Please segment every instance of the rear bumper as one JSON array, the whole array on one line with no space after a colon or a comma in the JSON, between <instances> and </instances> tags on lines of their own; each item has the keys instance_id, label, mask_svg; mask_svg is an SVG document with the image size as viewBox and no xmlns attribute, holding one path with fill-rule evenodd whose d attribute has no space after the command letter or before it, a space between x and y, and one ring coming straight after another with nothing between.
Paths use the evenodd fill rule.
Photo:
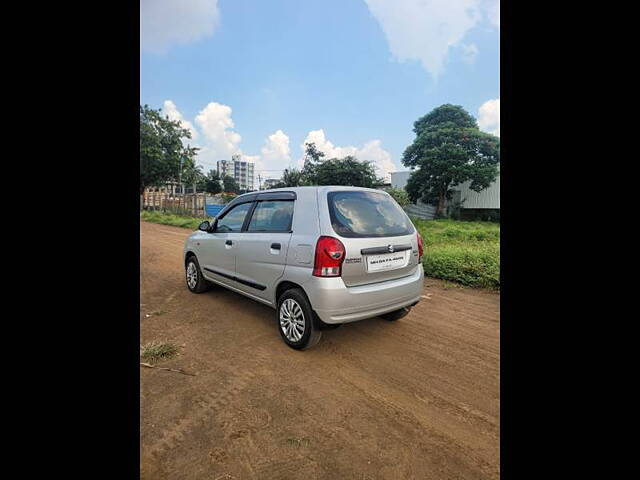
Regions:
<instances>
[{"instance_id":1,"label":"rear bumper","mask_svg":"<svg viewBox=\"0 0 640 480\"><path fill-rule=\"evenodd\" d=\"M424 273L421 263L411 275L398 279L361 286L347 287L341 278L325 278L313 277L307 282L303 286L314 310L323 322L330 324L346 323L373 317L396 310L417 303L422 296Z\"/></svg>"}]
</instances>

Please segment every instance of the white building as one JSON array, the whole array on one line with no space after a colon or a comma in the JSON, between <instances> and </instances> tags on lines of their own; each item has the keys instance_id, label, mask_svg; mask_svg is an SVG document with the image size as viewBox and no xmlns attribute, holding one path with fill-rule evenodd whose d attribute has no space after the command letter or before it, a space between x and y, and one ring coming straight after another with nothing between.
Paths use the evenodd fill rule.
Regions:
<instances>
[{"instance_id":1,"label":"white building","mask_svg":"<svg viewBox=\"0 0 640 480\"><path fill-rule=\"evenodd\" d=\"M234 178L238 185L240 190L247 191L251 191L255 190L254 170L254 163L251 162L241 161L241 156L236 154L232 156L232 160L219 160L217 163L217 170L222 179L225 176L230 176Z\"/></svg>"}]
</instances>

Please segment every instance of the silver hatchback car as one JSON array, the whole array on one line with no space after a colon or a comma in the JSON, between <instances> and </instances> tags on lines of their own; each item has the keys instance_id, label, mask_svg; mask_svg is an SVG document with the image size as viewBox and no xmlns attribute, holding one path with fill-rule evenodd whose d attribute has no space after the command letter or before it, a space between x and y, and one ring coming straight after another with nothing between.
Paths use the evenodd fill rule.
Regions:
<instances>
[{"instance_id":1,"label":"silver hatchback car","mask_svg":"<svg viewBox=\"0 0 640 480\"><path fill-rule=\"evenodd\" d=\"M421 262L424 243L408 216L389 194L381 190L340 186L315 186L267 190L241 195L225 206L212 223L205 221L186 240L184 250L187 288L194 293L204 292L212 284L218 284L276 309L278 329L285 343L296 350L308 348L318 343L323 330L345 323L377 316L393 321L405 316L421 298L424 274Z\"/></svg>"}]
</instances>

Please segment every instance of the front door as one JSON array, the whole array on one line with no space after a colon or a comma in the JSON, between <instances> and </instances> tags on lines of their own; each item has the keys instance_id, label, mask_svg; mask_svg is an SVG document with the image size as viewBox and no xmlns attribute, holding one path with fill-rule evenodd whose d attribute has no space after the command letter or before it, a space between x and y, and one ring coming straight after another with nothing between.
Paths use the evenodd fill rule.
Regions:
<instances>
[{"instance_id":1,"label":"front door","mask_svg":"<svg viewBox=\"0 0 640 480\"><path fill-rule=\"evenodd\" d=\"M218 219L215 232L209 234L202 240L203 244L202 253L202 265L203 275L207 278L213 279L229 285L236 286L234 280L236 267L237 241L246 216L253 204L249 202L235 206Z\"/></svg>"}]
</instances>

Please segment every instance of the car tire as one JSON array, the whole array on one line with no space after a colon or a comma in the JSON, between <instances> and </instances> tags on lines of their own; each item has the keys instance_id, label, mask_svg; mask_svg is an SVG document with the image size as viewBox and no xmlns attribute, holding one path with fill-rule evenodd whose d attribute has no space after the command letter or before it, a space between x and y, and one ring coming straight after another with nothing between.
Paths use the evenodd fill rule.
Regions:
<instances>
[{"instance_id":1,"label":"car tire","mask_svg":"<svg viewBox=\"0 0 640 480\"><path fill-rule=\"evenodd\" d=\"M210 283L203 276L197 259L194 254L187 259L185 266L185 278L188 289L193 293L202 293L210 288Z\"/></svg>"},{"instance_id":2,"label":"car tire","mask_svg":"<svg viewBox=\"0 0 640 480\"><path fill-rule=\"evenodd\" d=\"M289 347L300 350L304 350L310 348L318 343L322 335L318 321L305 294L301 289L296 288L285 291L278 300L276 315L278 330L283 340Z\"/></svg>"},{"instance_id":3,"label":"car tire","mask_svg":"<svg viewBox=\"0 0 640 480\"><path fill-rule=\"evenodd\" d=\"M404 317L410 312L411 308L412 307L404 307L402 308L379 316L382 318L388 321L396 321Z\"/></svg>"}]
</instances>

